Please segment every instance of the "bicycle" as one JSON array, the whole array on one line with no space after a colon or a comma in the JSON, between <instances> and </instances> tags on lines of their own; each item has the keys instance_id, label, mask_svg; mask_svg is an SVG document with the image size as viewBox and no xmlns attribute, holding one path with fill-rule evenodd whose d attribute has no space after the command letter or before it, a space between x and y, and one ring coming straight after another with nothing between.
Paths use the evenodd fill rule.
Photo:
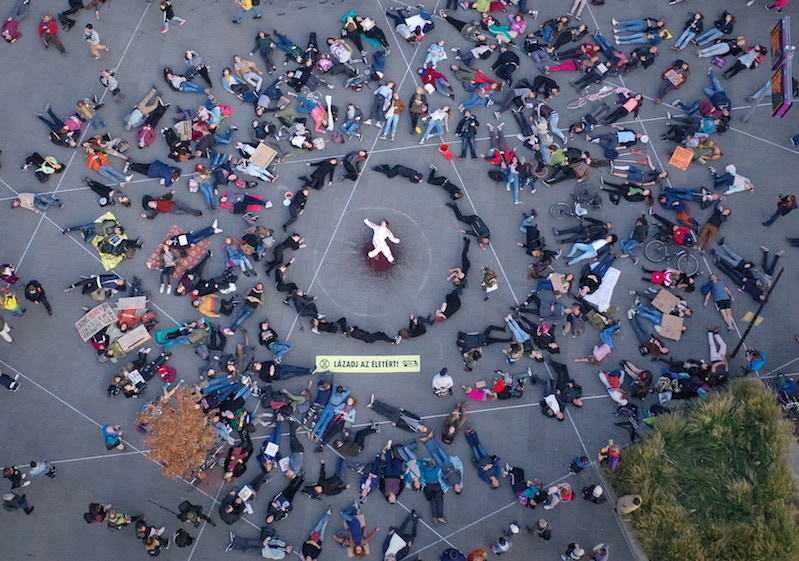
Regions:
<instances>
[{"instance_id":1,"label":"bicycle","mask_svg":"<svg viewBox=\"0 0 799 561\"><path fill-rule=\"evenodd\" d=\"M572 203L562 202L557 202L551 205L549 209L550 216L556 220L561 221L571 217L575 217L580 218L586 215L590 210L599 211L602 207L602 199L599 190L595 185L587 184L578 184L571 195Z\"/></svg>"},{"instance_id":2,"label":"bicycle","mask_svg":"<svg viewBox=\"0 0 799 561\"><path fill-rule=\"evenodd\" d=\"M567 103L567 109L577 109L587 104L589 101L594 102L609 96L616 90L616 87L605 84L597 91L591 94L588 90L590 86L586 88L586 93L582 96Z\"/></svg>"},{"instance_id":3,"label":"bicycle","mask_svg":"<svg viewBox=\"0 0 799 561\"><path fill-rule=\"evenodd\" d=\"M676 258L675 265L678 271L687 275L693 275L699 270L700 266L699 260L694 255L690 253L687 247L680 246L673 241L669 232L667 232L661 226L655 235L655 239L648 241L644 248L644 253L648 260L654 263L658 263L666 261L672 257ZM675 245L678 248L675 252Z\"/></svg>"},{"instance_id":4,"label":"bicycle","mask_svg":"<svg viewBox=\"0 0 799 561\"><path fill-rule=\"evenodd\" d=\"M210 449L203 464L197 469L192 478L187 482L193 487L197 487L206 477L205 472L217 465L217 460L225 447L224 443L215 448Z\"/></svg>"}]
</instances>

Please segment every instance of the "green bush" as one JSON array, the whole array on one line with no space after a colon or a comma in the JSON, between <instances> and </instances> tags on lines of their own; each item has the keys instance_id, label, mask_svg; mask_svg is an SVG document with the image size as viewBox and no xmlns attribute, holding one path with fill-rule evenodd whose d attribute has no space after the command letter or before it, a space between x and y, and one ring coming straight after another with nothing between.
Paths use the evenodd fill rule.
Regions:
<instances>
[{"instance_id":1,"label":"green bush","mask_svg":"<svg viewBox=\"0 0 799 561\"><path fill-rule=\"evenodd\" d=\"M643 439L627 448L616 471L608 473L618 495L640 494L643 506L628 517L651 561L765 561L773 559L799 559L799 519L793 481L787 466L788 448L791 436L791 425L783 420L772 393L755 380L737 380L722 390L696 400L683 413L661 416Z\"/></svg>"}]
</instances>

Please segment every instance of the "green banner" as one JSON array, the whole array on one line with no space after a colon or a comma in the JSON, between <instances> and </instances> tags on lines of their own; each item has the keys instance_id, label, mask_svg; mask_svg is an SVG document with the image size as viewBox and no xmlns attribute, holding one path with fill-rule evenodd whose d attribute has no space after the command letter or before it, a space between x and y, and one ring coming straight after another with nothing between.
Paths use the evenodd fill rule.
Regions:
<instances>
[{"instance_id":1,"label":"green banner","mask_svg":"<svg viewBox=\"0 0 799 561\"><path fill-rule=\"evenodd\" d=\"M345 355L341 356L321 355L316 357L316 366L319 371L327 371L337 373L411 373L420 372L420 355L368 356Z\"/></svg>"}]
</instances>

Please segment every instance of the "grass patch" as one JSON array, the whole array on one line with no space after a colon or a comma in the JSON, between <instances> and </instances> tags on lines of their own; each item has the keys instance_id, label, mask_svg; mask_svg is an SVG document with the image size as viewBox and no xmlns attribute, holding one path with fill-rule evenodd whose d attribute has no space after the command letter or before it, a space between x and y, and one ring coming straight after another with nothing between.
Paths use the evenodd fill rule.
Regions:
<instances>
[{"instance_id":1,"label":"grass patch","mask_svg":"<svg viewBox=\"0 0 799 561\"><path fill-rule=\"evenodd\" d=\"M764 561L776 559L799 559L799 515L792 477L787 466L788 447L792 437L790 424L782 418L772 393L755 380L739 380L701 400L695 400L685 412L659 418L645 438L627 448L617 470L608 474L618 495L639 494L643 500L642 506L628 517L651 561Z\"/></svg>"}]
</instances>

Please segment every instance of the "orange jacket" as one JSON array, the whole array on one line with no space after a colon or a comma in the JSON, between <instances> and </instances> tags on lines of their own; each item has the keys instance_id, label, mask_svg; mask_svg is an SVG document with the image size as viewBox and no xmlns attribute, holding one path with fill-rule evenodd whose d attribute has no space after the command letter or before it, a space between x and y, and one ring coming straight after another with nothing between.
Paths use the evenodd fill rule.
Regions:
<instances>
[{"instance_id":1,"label":"orange jacket","mask_svg":"<svg viewBox=\"0 0 799 561\"><path fill-rule=\"evenodd\" d=\"M108 165L108 156L100 152L95 152L87 156L87 166L96 171L97 171L103 166Z\"/></svg>"}]
</instances>

